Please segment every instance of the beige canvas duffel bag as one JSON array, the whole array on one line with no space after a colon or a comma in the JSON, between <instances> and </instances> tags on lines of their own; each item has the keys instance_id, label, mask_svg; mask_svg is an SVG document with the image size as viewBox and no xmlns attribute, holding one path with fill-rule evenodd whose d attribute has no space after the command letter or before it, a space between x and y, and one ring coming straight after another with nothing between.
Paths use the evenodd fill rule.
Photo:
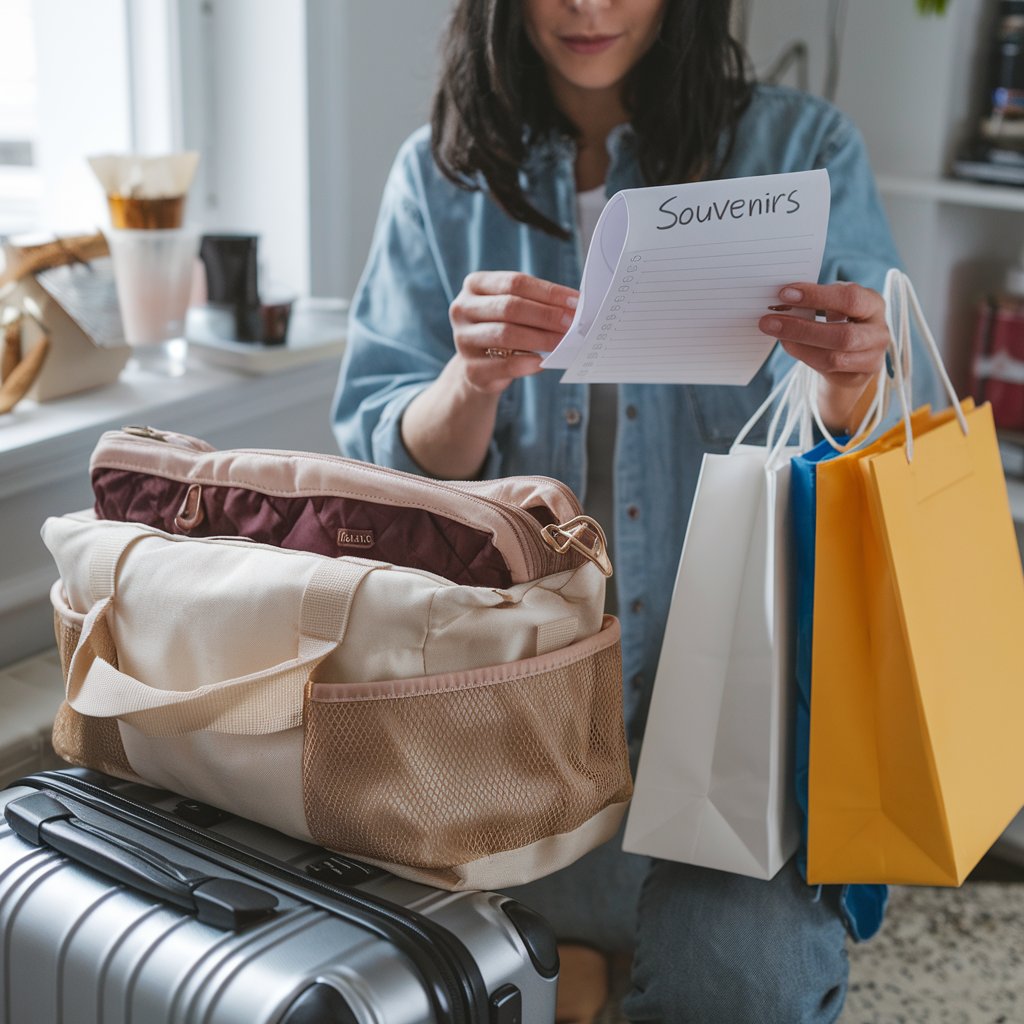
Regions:
<instances>
[{"instance_id":1,"label":"beige canvas duffel bag","mask_svg":"<svg viewBox=\"0 0 1024 1024\"><path fill-rule=\"evenodd\" d=\"M61 574L52 594L68 696L55 724L54 747L67 761L173 790L386 868L405 877L452 889L505 887L529 881L566 865L614 834L632 790L622 715L619 623L603 614L604 576L590 559L545 577L503 587L457 584L430 572L357 557L335 558L232 538L175 536L141 524L99 520L86 513L48 519L42 533Z\"/></svg>"}]
</instances>

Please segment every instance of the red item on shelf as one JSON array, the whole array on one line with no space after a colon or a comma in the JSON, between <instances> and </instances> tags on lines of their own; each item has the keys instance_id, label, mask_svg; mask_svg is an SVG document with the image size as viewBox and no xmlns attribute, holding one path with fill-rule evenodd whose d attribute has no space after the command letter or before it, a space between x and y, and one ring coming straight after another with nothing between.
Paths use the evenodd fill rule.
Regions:
<instances>
[{"instance_id":1,"label":"red item on shelf","mask_svg":"<svg viewBox=\"0 0 1024 1024\"><path fill-rule=\"evenodd\" d=\"M970 388L976 400L991 402L995 426L1009 430L1024 431L1024 300L1001 298L990 296L980 303L972 348Z\"/></svg>"}]
</instances>

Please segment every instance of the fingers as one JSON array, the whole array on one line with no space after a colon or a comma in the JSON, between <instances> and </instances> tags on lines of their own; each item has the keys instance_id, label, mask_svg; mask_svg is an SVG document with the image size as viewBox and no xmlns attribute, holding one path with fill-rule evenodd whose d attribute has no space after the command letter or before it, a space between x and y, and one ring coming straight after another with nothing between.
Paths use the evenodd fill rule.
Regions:
<instances>
[{"instance_id":1,"label":"fingers","mask_svg":"<svg viewBox=\"0 0 1024 1024\"><path fill-rule=\"evenodd\" d=\"M511 354L502 358L488 356L483 348L466 353L460 350L463 374L467 382L474 390L491 394L501 392L515 379L539 373L541 369L541 359L539 355L527 355ZM497 351L511 351L504 348Z\"/></svg>"},{"instance_id":2,"label":"fingers","mask_svg":"<svg viewBox=\"0 0 1024 1024\"><path fill-rule=\"evenodd\" d=\"M551 351L557 344L564 332L552 332L497 322L463 324L456 329L456 347L468 357L483 356L488 349L507 351L526 351L540 355Z\"/></svg>"},{"instance_id":3,"label":"fingers","mask_svg":"<svg viewBox=\"0 0 1024 1024\"><path fill-rule=\"evenodd\" d=\"M511 295L480 295L460 293L450 307L450 318L453 324L499 323L537 329L560 338L572 323L573 312L564 306L554 306Z\"/></svg>"},{"instance_id":4,"label":"fingers","mask_svg":"<svg viewBox=\"0 0 1024 1024\"><path fill-rule=\"evenodd\" d=\"M479 323L502 323L537 329L551 333L560 338L571 324L578 295L574 290L523 274L503 272L481 272L468 276L462 290L451 305L449 315L453 325ZM548 349L553 346L545 342Z\"/></svg>"},{"instance_id":5,"label":"fingers","mask_svg":"<svg viewBox=\"0 0 1024 1024\"><path fill-rule=\"evenodd\" d=\"M822 374L869 374L877 372L881 367L889 339L888 333L884 326L874 322L862 323L851 321L832 323L813 322L790 316L774 314L760 319L759 328L765 333L780 340L787 352Z\"/></svg>"},{"instance_id":6,"label":"fingers","mask_svg":"<svg viewBox=\"0 0 1024 1024\"><path fill-rule=\"evenodd\" d=\"M851 353L836 349L829 349L814 345L806 345L780 339L783 349L796 359L806 364L823 376L832 379L846 378L851 385L862 383L865 378L876 374L882 366L882 359L874 356L867 352Z\"/></svg>"},{"instance_id":7,"label":"fingers","mask_svg":"<svg viewBox=\"0 0 1024 1024\"><path fill-rule=\"evenodd\" d=\"M466 380L473 388L490 393L502 390L514 379L540 372L540 355L554 349L572 322L579 294L575 290L518 272L482 271L468 275L460 292L450 306L449 313L457 353L461 358Z\"/></svg>"},{"instance_id":8,"label":"fingers","mask_svg":"<svg viewBox=\"0 0 1024 1024\"><path fill-rule=\"evenodd\" d=\"M575 309L579 295L577 290L516 271L478 271L467 275L462 289L479 295L509 295L549 305Z\"/></svg>"},{"instance_id":9,"label":"fingers","mask_svg":"<svg viewBox=\"0 0 1024 1024\"><path fill-rule=\"evenodd\" d=\"M838 316L857 321L865 321L877 318L884 319L884 301L879 293L853 283L838 282L830 284L796 283L782 288L779 293L780 302L814 310L824 310L834 318Z\"/></svg>"},{"instance_id":10,"label":"fingers","mask_svg":"<svg viewBox=\"0 0 1024 1024\"><path fill-rule=\"evenodd\" d=\"M780 306L759 321L759 330L780 341L787 352L823 375L853 384L881 368L890 337L884 319L884 302L878 293L855 284L840 283L821 285L799 283L780 289L780 300L793 306L792 315L787 315L785 304ZM809 319L808 310L824 311L826 321Z\"/></svg>"}]
</instances>

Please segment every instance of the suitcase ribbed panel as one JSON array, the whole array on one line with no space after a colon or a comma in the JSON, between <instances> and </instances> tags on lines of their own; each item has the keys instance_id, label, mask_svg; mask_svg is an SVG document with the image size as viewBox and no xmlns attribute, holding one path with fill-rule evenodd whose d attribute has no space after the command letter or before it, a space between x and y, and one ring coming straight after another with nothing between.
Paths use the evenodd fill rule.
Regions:
<instances>
[{"instance_id":1,"label":"suitcase ribbed panel","mask_svg":"<svg viewBox=\"0 0 1024 1024\"><path fill-rule=\"evenodd\" d=\"M0 826L0 859L6 866L0 898L0 931L3 953L3 1019L6 1024L233 1024L276 1022L301 991L319 977L350 979L353 974L382 1000L387 1020L430 1021L434 1019L424 988L408 962L360 929L284 898L279 914L238 934L214 930L175 909L131 892L90 871L71 865L58 854L29 848L5 826Z\"/></svg>"},{"instance_id":2,"label":"suitcase ribbed panel","mask_svg":"<svg viewBox=\"0 0 1024 1024\"><path fill-rule=\"evenodd\" d=\"M436 1007L414 962L378 932L329 911L330 901L297 898L295 886L263 882L280 900L276 914L237 933L212 928L173 907L128 889L49 850L31 846L0 821L0 1021L12 1024L287 1024L289 1009L316 981L336 988L341 996L338 1024L414 1024L438 1020ZM501 908L502 896L484 893L452 894L381 875L352 891L414 908L458 936L476 960L488 992L512 983L523 992L523 1021L547 1024L553 1019L555 978L540 978L518 931ZM259 875L239 860L237 875L203 853L202 835L264 851L291 870L324 857L324 851L228 815L213 831L182 824L182 836L173 841L119 823L121 833L144 837L147 848L186 866L259 885ZM95 808L100 799L81 804L56 783L59 799L84 820L100 826L115 820ZM141 793L165 816L177 805L178 797L124 784L138 807ZM39 780L30 787L18 787L0 794L0 810L12 799L39 791ZM339 899L346 892L309 881ZM78 783L72 772L48 775Z\"/></svg>"}]
</instances>

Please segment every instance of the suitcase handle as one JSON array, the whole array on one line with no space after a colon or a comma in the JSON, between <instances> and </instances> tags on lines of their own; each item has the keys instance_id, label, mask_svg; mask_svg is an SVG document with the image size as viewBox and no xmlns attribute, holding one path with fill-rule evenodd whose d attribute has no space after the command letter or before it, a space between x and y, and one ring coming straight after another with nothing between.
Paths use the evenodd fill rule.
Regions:
<instances>
[{"instance_id":1,"label":"suitcase handle","mask_svg":"<svg viewBox=\"0 0 1024 1024\"><path fill-rule=\"evenodd\" d=\"M116 881L194 914L199 922L223 930L236 931L262 920L274 912L279 900L270 892L232 879L210 875L170 860L126 836L76 817L66 805L48 793L38 792L10 801L5 808L5 819L15 833L31 844L51 849Z\"/></svg>"}]
</instances>

